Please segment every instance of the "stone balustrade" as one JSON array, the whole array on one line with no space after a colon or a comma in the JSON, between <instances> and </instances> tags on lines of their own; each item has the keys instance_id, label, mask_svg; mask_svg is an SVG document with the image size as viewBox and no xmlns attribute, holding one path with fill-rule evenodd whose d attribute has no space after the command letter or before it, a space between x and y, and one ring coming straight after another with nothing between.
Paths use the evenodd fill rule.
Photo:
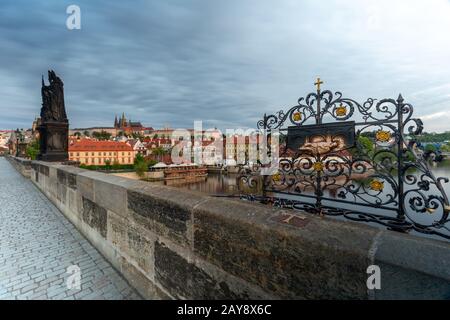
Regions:
<instances>
[{"instance_id":1,"label":"stone balustrade","mask_svg":"<svg viewBox=\"0 0 450 320\"><path fill-rule=\"evenodd\" d=\"M339 221L291 211L276 209L255 203L210 197L200 193L143 182L48 162L30 161L8 157L15 167L32 181L143 296L150 299L373 299L400 298L450 298L450 243L402 234L348 221ZM371 265L379 265L381 272L381 290L367 290L367 268Z\"/></svg>"}]
</instances>

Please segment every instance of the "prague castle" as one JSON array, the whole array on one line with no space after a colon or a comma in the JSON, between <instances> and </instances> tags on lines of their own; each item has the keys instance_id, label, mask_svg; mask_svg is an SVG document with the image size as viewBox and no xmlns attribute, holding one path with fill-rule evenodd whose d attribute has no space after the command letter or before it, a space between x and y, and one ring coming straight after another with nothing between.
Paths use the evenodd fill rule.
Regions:
<instances>
[{"instance_id":1,"label":"prague castle","mask_svg":"<svg viewBox=\"0 0 450 320\"><path fill-rule=\"evenodd\" d=\"M135 122L126 119L124 112L119 119L116 114L114 121L114 125L111 127L100 127L78 128L74 128L69 130L69 135L74 135L78 133L83 134L87 131L90 135L94 132L102 132L102 131L110 133L113 137L121 134L122 133L128 134L136 133L143 134L147 134L153 131L153 128L149 127L144 127L141 122Z\"/></svg>"}]
</instances>

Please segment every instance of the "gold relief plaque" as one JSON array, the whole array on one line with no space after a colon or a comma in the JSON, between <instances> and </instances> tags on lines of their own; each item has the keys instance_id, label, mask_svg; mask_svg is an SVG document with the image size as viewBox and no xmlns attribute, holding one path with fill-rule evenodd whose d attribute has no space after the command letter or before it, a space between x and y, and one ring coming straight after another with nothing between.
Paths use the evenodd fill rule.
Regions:
<instances>
[{"instance_id":1,"label":"gold relief plaque","mask_svg":"<svg viewBox=\"0 0 450 320\"><path fill-rule=\"evenodd\" d=\"M346 122L342 122L315 125L295 126L288 127L287 143L286 144L287 148L295 152L309 153L315 155L322 155L333 152L337 152L343 150L353 147L355 143L355 125L353 121Z\"/></svg>"}]
</instances>

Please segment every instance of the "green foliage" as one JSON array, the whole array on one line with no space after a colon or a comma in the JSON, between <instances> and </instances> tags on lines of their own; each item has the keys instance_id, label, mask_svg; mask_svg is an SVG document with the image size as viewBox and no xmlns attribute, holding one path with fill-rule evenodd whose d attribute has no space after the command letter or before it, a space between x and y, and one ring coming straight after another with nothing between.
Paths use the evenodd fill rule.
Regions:
<instances>
[{"instance_id":1,"label":"green foliage","mask_svg":"<svg viewBox=\"0 0 450 320\"><path fill-rule=\"evenodd\" d=\"M79 167L84 169L96 171L100 171L119 170L132 170L134 169L133 165L127 164L120 164L116 163L115 165L102 165L104 166L96 165L89 165L81 164Z\"/></svg>"},{"instance_id":2,"label":"green foliage","mask_svg":"<svg viewBox=\"0 0 450 320\"><path fill-rule=\"evenodd\" d=\"M357 137L357 145L359 145L361 150L356 149L358 148L353 148L353 150L351 150L352 154L355 155L359 153L362 153L362 155L367 155L371 156L373 154L374 150L374 144L373 140L366 136L361 135Z\"/></svg>"},{"instance_id":3,"label":"green foliage","mask_svg":"<svg viewBox=\"0 0 450 320\"><path fill-rule=\"evenodd\" d=\"M83 133L84 136L89 137L90 137L90 134L88 130L85 130Z\"/></svg>"},{"instance_id":4,"label":"green foliage","mask_svg":"<svg viewBox=\"0 0 450 320\"><path fill-rule=\"evenodd\" d=\"M35 140L28 144L28 145L26 149L26 155L32 160L36 160L37 155L39 154L40 148L39 144L39 140Z\"/></svg>"},{"instance_id":5,"label":"green foliage","mask_svg":"<svg viewBox=\"0 0 450 320\"><path fill-rule=\"evenodd\" d=\"M152 151L153 154L159 156L165 155L167 152L164 148L160 147L156 147L158 148L154 148Z\"/></svg>"},{"instance_id":6,"label":"green foliage","mask_svg":"<svg viewBox=\"0 0 450 320\"><path fill-rule=\"evenodd\" d=\"M432 152L437 152L437 149L435 145L429 144L425 146L425 151Z\"/></svg>"},{"instance_id":7,"label":"green foliage","mask_svg":"<svg viewBox=\"0 0 450 320\"><path fill-rule=\"evenodd\" d=\"M134 161L135 164L139 162L143 162L145 161L144 157L140 154L138 153L135 158Z\"/></svg>"},{"instance_id":8,"label":"green foliage","mask_svg":"<svg viewBox=\"0 0 450 320\"><path fill-rule=\"evenodd\" d=\"M111 137L111 133L107 132L103 130L100 132L94 131L92 135L95 138L99 140L109 140Z\"/></svg>"},{"instance_id":9,"label":"green foliage","mask_svg":"<svg viewBox=\"0 0 450 320\"><path fill-rule=\"evenodd\" d=\"M442 152L450 152L450 144L448 143L446 144L441 145L441 148L440 148Z\"/></svg>"},{"instance_id":10,"label":"green foliage","mask_svg":"<svg viewBox=\"0 0 450 320\"><path fill-rule=\"evenodd\" d=\"M450 141L450 131L446 131L448 132L440 133L423 133L418 139L418 141L423 142L441 142Z\"/></svg>"},{"instance_id":11,"label":"green foliage","mask_svg":"<svg viewBox=\"0 0 450 320\"><path fill-rule=\"evenodd\" d=\"M139 133L134 133L133 131L132 136L133 139L138 139L142 141L145 137L141 134Z\"/></svg>"},{"instance_id":12,"label":"green foliage","mask_svg":"<svg viewBox=\"0 0 450 320\"><path fill-rule=\"evenodd\" d=\"M407 161L412 162L416 160L415 156L414 155L411 151L406 151L406 155L405 156Z\"/></svg>"},{"instance_id":13,"label":"green foliage","mask_svg":"<svg viewBox=\"0 0 450 320\"><path fill-rule=\"evenodd\" d=\"M148 170L148 168L149 164L141 154L137 154L134 161L134 169L137 175L141 178L143 178Z\"/></svg>"},{"instance_id":14,"label":"green foliage","mask_svg":"<svg viewBox=\"0 0 450 320\"><path fill-rule=\"evenodd\" d=\"M148 170L148 166L146 162L147 161L142 161L144 162L138 162L134 164L134 168L137 175L142 178L146 175L145 174Z\"/></svg>"},{"instance_id":15,"label":"green foliage","mask_svg":"<svg viewBox=\"0 0 450 320\"><path fill-rule=\"evenodd\" d=\"M119 170L121 166L120 163L116 160L115 159L112 165L112 169L115 170Z\"/></svg>"}]
</instances>

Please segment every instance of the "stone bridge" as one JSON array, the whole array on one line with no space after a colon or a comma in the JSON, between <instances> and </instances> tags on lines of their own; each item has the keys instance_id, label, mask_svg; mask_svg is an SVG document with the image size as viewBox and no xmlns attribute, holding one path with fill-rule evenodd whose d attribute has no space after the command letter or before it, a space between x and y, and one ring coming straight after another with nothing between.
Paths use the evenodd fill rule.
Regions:
<instances>
[{"instance_id":1,"label":"stone bridge","mask_svg":"<svg viewBox=\"0 0 450 320\"><path fill-rule=\"evenodd\" d=\"M203 194L131 180L69 166L9 157L0 159L0 299L92 299L230 299L394 299L420 298L450 299L450 246L448 242L415 237L351 222L340 221L233 200L213 198ZM367 286L368 268L371 264L379 266L381 271L381 290L369 290ZM67 268L72 265L80 267L81 289L67 289Z\"/></svg>"},{"instance_id":2,"label":"stone bridge","mask_svg":"<svg viewBox=\"0 0 450 320\"><path fill-rule=\"evenodd\" d=\"M128 285L119 272L115 271L110 264L80 233L48 199L27 179L19 174L4 158L0 156L0 299L135 299L140 297L135 290ZM68 273L66 269L73 265L78 265L82 271L81 285L80 289L68 289L67 284Z\"/></svg>"}]
</instances>

